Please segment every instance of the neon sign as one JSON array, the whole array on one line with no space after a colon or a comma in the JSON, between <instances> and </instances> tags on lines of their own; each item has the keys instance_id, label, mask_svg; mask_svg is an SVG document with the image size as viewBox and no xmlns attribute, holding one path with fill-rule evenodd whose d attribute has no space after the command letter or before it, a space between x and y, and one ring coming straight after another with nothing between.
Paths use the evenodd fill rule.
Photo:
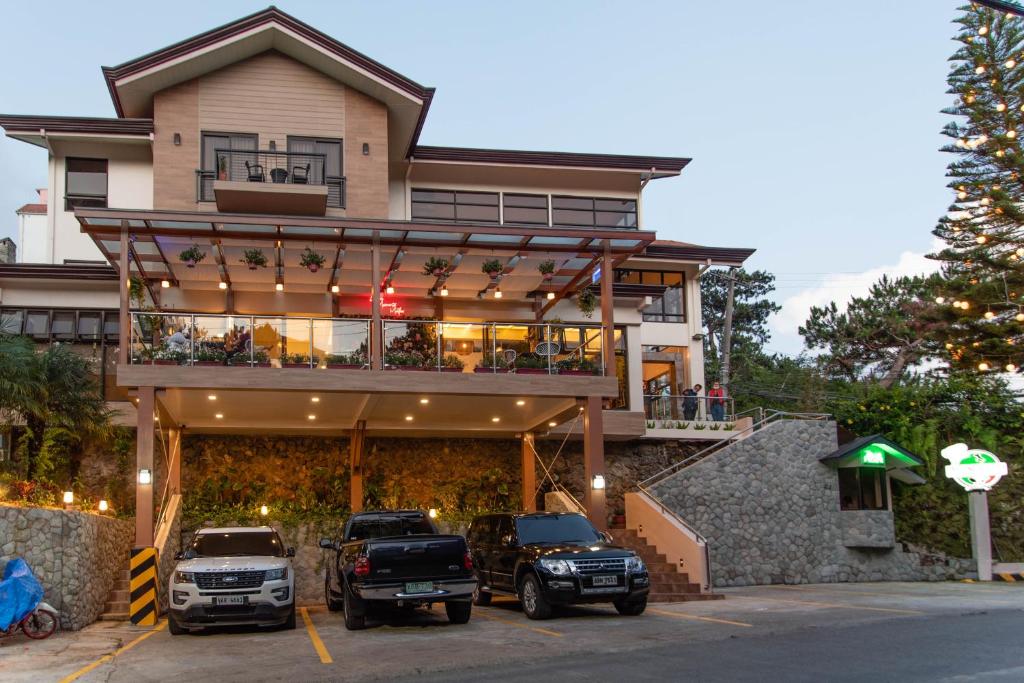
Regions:
<instances>
[{"instance_id":1,"label":"neon sign","mask_svg":"<svg viewBox=\"0 0 1024 683\"><path fill-rule=\"evenodd\" d=\"M873 451L866 451L862 457L862 463L866 465L885 465L885 455L883 452Z\"/></svg>"},{"instance_id":2,"label":"neon sign","mask_svg":"<svg viewBox=\"0 0 1024 683\"><path fill-rule=\"evenodd\" d=\"M966 491L990 491L1008 471L1007 464L1000 461L997 456L988 451L980 449L969 449L966 444L958 443L941 450L941 455L951 463L944 470L947 477L952 479L962 486Z\"/></svg>"}]
</instances>

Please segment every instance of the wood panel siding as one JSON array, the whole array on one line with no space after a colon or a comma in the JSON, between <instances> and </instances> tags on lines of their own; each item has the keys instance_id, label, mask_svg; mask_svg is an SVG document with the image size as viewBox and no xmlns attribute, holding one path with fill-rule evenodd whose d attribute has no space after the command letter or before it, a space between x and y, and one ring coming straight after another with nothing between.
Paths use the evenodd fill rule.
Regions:
<instances>
[{"instance_id":1,"label":"wood panel siding","mask_svg":"<svg viewBox=\"0 0 1024 683\"><path fill-rule=\"evenodd\" d=\"M345 144L346 204L346 214L351 217L388 219L389 206L388 181L388 113L384 104L350 88L347 93L347 114ZM363 155L363 144L369 144L369 155Z\"/></svg>"},{"instance_id":2,"label":"wood panel siding","mask_svg":"<svg viewBox=\"0 0 1024 683\"><path fill-rule=\"evenodd\" d=\"M196 179L195 172L200 154L198 80L191 80L159 92L154 97L153 188L153 209L196 210ZM181 145L174 145L174 133L181 134Z\"/></svg>"}]
</instances>

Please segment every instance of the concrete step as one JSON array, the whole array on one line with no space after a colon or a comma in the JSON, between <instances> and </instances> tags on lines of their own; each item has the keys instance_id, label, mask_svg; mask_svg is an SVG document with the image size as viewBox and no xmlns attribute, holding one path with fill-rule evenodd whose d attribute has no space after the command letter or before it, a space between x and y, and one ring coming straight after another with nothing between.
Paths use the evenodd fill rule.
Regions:
<instances>
[{"instance_id":1,"label":"concrete step","mask_svg":"<svg viewBox=\"0 0 1024 683\"><path fill-rule=\"evenodd\" d=\"M131 577L130 570L126 569L121 570L118 576L118 580L129 582Z\"/></svg>"},{"instance_id":2,"label":"concrete step","mask_svg":"<svg viewBox=\"0 0 1024 683\"><path fill-rule=\"evenodd\" d=\"M654 603L686 602L693 601L716 600L724 598L724 595L711 593L661 593L651 592L648 597L648 601Z\"/></svg>"},{"instance_id":3,"label":"concrete step","mask_svg":"<svg viewBox=\"0 0 1024 683\"><path fill-rule=\"evenodd\" d=\"M649 573L653 575L659 574L664 575L671 575L675 578L678 578L681 573L677 569L675 565L667 563L650 564L645 562Z\"/></svg>"},{"instance_id":4,"label":"concrete step","mask_svg":"<svg viewBox=\"0 0 1024 683\"><path fill-rule=\"evenodd\" d=\"M123 612L105 612L98 617L99 621L129 621L129 615L127 611Z\"/></svg>"},{"instance_id":5,"label":"concrete step","mask_svg":"<svg viewBox=\"0 0 1024 683\"><path fill-rule=\"evenodd\" d=\"M667 555L657 553L652 550L645 550L647 549L637 550L636 548L632 548L644 561L647 565L664 564L668 564Z\"/></svg>"},{"instance_id":6,"label":"concrete step","mask_svg":"<svg viewBox=\"0 0 1024 683\"><path fill-rule=\"evenodd\" d=\"M127 601L110 601L105 604L104 613L116 612L118 613L122 612L127 613L131 604Z\"/></svg>"},{"instance_id":7,"label":"concrete step","mask_svg":"<svg viewBox=\"0 0 1024 683\"><path fill-rule=\"evenodd\" d=\"M696 593L700 593L700 585L688 582L666 581L651 581L651 591L660 594L664 593L669 594Z\"/></svg>"},{"instance_id":8,"label":"concrete step","mask_svg":"<svg viewBox=\"0 0 1024 683\"><path fill-rule=\"evenodd\" d=\"M130 600L130 590L127 588L123 589L116 589L111 591L108 597L108 602L112 603L119 602L126 602Z\"/></svg>"}]
</instances>

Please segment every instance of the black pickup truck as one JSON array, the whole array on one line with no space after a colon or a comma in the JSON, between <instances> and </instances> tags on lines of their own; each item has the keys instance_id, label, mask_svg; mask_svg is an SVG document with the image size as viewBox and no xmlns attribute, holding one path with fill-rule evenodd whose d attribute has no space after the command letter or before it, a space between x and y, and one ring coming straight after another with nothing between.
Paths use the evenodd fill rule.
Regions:
<instances>
[{"instance_id":1,"label":"black pickup truck","mask_svg":"<svg viewBox=\"0 0 1024 683\"><path fill-rule=\"evenodd\" d=\"M441 535L425 512L413 510L356 513L346 522L341 543L321 538L320 548L337 551L327 564L325 580L325 600L329 610L344 609L345 626L350 630L362 629L372 608L386 606L409 607L444 602L451 623L462 624L469 622L472 606L471 600L476 584L465 538L455 535Z\"/></svg>"},{"instance_id":2,"label":"black pickup truck","mask_svg":"<svg viewBox=\"0 0 1024 683\"><path fill-rule=\"evenodd\" d=\"M492 594L518 595L526 616L532 619L545 619L552 615L552 606L583 603L612 602L620 614L634 616L643 613L646 607L650 584L648 571L641 558L632 550L611 545L607 536L596 530L586 517L575 513L540 513L485 515L474 519L467 535L471 554L480 584L473 601L480 606L490 604Z\"/></svg>"}]
</instances>

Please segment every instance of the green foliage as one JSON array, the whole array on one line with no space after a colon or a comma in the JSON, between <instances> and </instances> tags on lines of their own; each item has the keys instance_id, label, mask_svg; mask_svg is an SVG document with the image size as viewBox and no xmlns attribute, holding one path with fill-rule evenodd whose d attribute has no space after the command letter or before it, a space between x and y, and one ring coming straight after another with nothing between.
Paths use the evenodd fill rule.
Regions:
<instances>
[{"instance_id":1,"label":"green foliage","mask_svg":"<svg viewBox=\"0 0 1024 683\"><path fill-rule=\"evenodd\" d=\"M324 265L326 261L325 257L307 246L304 250L300 258L300 265L308 269L312 266L318 269Z\"/></svg>"},{"instance_id":2,"label":"green foliage","mask_svg":"<svg viewBox=\"0 0 1024 683\"><path fill-rule=\"evenodd\" d=\"M206 252L201 249L198 245L194 244L179 253L179 260L187 264L194 265L203 261L206 256Z\"/></svg>"},{"instance_id":3,"label":"green foliage","mask_svg":"<svg viewBox=\"0 0 1024 683\"><path fill-rule=\"evenodd\" d=\"M435 257L431 257L424 263L423 274L429 276L437 276L442 275L449 269L449 260Z\"/></svg>"},{"instance_id":4,"label":"green foliage","mask_svg":"<svg viewBox=\"0 0 1024 683\"><path fill-rule=\"evenodd\" d=\"M500 261L496 259L485 260L481 267L481 271L493 278L502 272L503 267Z\"/></svg>"},{"instance_id":5,"label":"green foliage","mask_svg":"<svg viewBox=\"0 0 1024 683\"><path fill-rule=\"evenodd\" d=\"M256 248L244 249L243 258L239 261L251 268L266 267L268 261L261 249Z\"/></svg>"},{"instance_id":6,"label":"green foliage","mask_svg":"<svg viewBox=\"0 0 1024 683\"><path fill-rule=\"evenodd\" d=\"M770 339L767 319L782 308L768 298L775 289L775 276L764 271L748 271L738 268L735 272L732 336L732 377L736 378L738 366L744 364L744 358L757 359L762 353L762 348ZM720 355L728 292L728 270L709 270L700 280L702 303L702 324L707 333L704 340L706 369L705 374L708 379L720 376Z\"/></svg>"},{"instance_id":7,"label":"green foliage","mask_svg":"<svg viewBox=\"0 0 1024 683\"><path fill-rule=\"evenodd\" d=\"M366 355L358 351L350 354L327 354L326 361L328 365L364 365L367 361Z\"/></svg>"},{"instance_id":8,"label":"green foliage","mask_svg":"<svg viewBox=\"0 0 1024 683\"><path fill-rule=\"evenodd\" d=\"M578 309L583 316L587 318L591 318L596 307L597 299L595 295L588 285L578 291L576 299Z\"/></svg>"},{"instance_id":9,"label":"green foliage","mask_svg":"<svg viewBox=\"0 0 1024 683\"><path fill-rule=\"evenodd\" d=\"M543 275L550 275L554 273L556 264L553 260L544 260L538 264L538 271Z\"/></svg>"}]
</instances>

